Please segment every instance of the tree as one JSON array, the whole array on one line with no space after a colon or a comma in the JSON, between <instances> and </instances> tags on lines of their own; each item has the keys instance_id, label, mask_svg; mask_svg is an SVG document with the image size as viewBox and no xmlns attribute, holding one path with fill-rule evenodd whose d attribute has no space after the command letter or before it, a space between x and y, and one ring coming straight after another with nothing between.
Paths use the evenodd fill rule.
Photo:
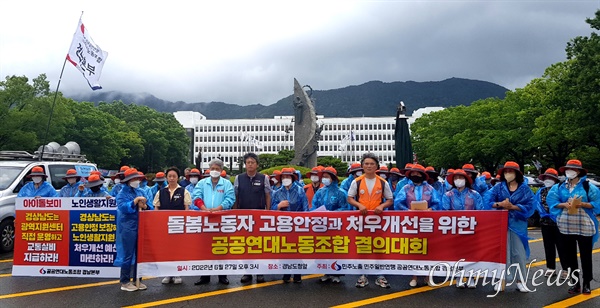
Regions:
<instances>
[{"instance_id":1,"label":"tree","mask_svg":"<svg viewBox=\"0 0 600 308\"><path fill-rule=\"evenodd\" d=\"M317 158L317 164L325 167L330 166L336 169L337 174L340 176L345 176L348 169L348 164L342 161L341 159L330 156L323 156Z\"/></svg>"}]
</instances>

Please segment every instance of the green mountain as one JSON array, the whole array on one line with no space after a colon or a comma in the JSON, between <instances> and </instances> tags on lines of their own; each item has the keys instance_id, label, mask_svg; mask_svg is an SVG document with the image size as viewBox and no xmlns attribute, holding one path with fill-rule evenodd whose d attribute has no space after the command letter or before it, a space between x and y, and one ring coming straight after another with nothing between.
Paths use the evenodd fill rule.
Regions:
<instances>
[{"instance_id":1,"label":"green mountain","mask_svg":"<svg viewBox=\"0 0 600 308\"><path fill-rule=\"evenodd\" d=\"M379 81L372 81L359 85L329 90L314 90L311 97L315 103L317 114L329 117L391 116L395 116L397 107L400 100L406 104L408 116L415 110L424 107L448 107L460 105L468 105L477 100L492 97L504 98L508 89L493 83L483 81L458 78L452 78L441 81L419 82L412 81L387 83ZM198 111L210 119L261 118L271 118L278 115L293 115L292 95L281 99L274 104L266 106L258 104L243 106L221 102L199 103L171 102L160 99L150 94L136 94L113 91L106 92L94 92L88 95L75 95L70 97L78 101L87 101L96 103L120 100L126 103L134 103L147 106L162 112L189 111Z\"/></svg>"}]
</instances>

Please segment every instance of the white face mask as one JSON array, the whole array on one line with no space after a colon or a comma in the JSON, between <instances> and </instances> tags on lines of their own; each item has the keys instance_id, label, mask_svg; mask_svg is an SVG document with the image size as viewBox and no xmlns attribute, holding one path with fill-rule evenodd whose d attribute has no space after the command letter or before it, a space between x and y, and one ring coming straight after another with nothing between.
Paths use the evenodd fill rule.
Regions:
<instances>
[{"instance_id":1,"label":"white face mask","mask_svg":"<svg viewBox=\"0 0 600 308\"><path fill-rule=\"evenodd\" d=\"M312 175L310 178L312 182L317 182L319 181L319 177L315 175Z\"/></svg>"},{"instance_id":2,"label":"white face mask","mask_svg":"<svg viewBox=\"0 0 600 308\"><path fill-rule=\"evenodd\" d=\"M41 182L42 181L42 177L36 176L34 177L32 177L32 181L37 184Z\"/></svg>"},{"instance_id":3,"label":"white face mask","mask_svg":"<svg viewBox=\"0 0 600 308\"><path fill-rule=\"evenodd\" d=\"M363 173L362 171L358 171L355 173L356 177L360 177Z\"/></svg>"},{"instance_id":4,"label":"white face mask","mask_svg":"<svg viewBox=\"0 0 600 308\"><path fill-rule=\"evenodd\" d=\"M576 176L577 178L578 172L574 170L566 170L565 172L565 176L569 179L574 179Z\"/></svg>"},{"instance_id":5,"label":"white face mask","mask_svg":"<svg viewBox=\"0 0 600 308\"><path fill-rule=\"evenodd\" d=\"M220 171L212 170L210 171L210 175L212 178L216 178L220 177L221 172Z\"/></svg>"},{"instance_id":6,"label":"white face mask","mask_svg":"<svg viewBox=\"0 0 600 308\"><path fill-rule=\"evenodd\" d=\"M388 179L387 178L386 174L380 174L380 177L384 179Z\"/></svg>"},{"instance_id":7,"label":"white face mask","mask_svg":"<svg viewBox=\"0 0 600 308\"><path fill-rule=\"evenodd\" d=\"M550 179L547 179L543 181L545 187L552 187L555 183L555 181Z\"/></svg>"},{"instance_id":8,"label":"white face mask","mask_svg":"<svg viewBox=\"0 0 600 308\"><path fill-rule=\"evenodd\" d=\"M511 182L515 180L516 176L516 174L514 173L505 173L504 175L504 179L505 178L507 182Z\"/></svg>"},{"instance_id":9,"label":"white face mask","mask_svg":"<svg viewBox=\"0 0 600 308\"><path fill-rule=\"evenodd\" d=\"M456 179L455 178L454 183L457 188L460 188L465 187L466 181L465 179Z\"/></svg>"},{"instance_id":10,"label":"white face mask","mask_svg":"<svg viewBox=\"0 0 600 308\"><path fill-rule=\"evenodd\" d=\"M129 185L133 188L138 188L140 184L141 181L137 180L133 181L130 181Z\"/></svg>"},{"instance_id":11,"label":"white face mask","mask_svg":"<svg viewBox=\"0 0 600 308\"><path fill-rule=\"evenodd\" d=\"M68 178L67 180L70 185L71 183L71 185L76 183L77 179L75 178Z\"/></svg>"},{"instance_id":12,"label":"white face mask","mask_svg":"<svg viewBox=\"0 0 600 308\"><path fill-rule=\"evenodd\" d=\"M115 185L116 184L118 184L122 181L121 180L117 178L117 179L114 180Z\"/></svg>"},{"instance_id":13,"label":"white face mask","mask_svg":"<svg viewBox=\"0 0 600 308\"><path fill-rule=\"evenodd\" d=\"M282 180L282 185L286 186L286 187L291 185L292 184L292 180L288 178Z\"/></svg>"},{"instance_id":14,"label":"white face mask","mask_svg":"<svg viewBox=\"0 0 600 308\"><path fill-rule=\"evenodd\" d=\"M332 182L332 180L328 178L324 178L323 177L322 182L325 186L329 186Z\"/></svg>"},{"instance_id":15,"label":"white face mask","mask_svg":"<svg viewBox=\"0 0 600 308\"><path fill-rule=\"evenodd\" d=\"M196 177L190 177L190 183L194 185L198 183L199 179Z\"/></svg>"},{"instance_id":16,"label":"white face mask","mask_svg":"<svg viewBox=\"0 0 600 308\"><path fill-rule=\"evenodd\" d=\"M276 178L272 178L273 183L276 184L279 182Z\"/></svg>"}]
</instances>

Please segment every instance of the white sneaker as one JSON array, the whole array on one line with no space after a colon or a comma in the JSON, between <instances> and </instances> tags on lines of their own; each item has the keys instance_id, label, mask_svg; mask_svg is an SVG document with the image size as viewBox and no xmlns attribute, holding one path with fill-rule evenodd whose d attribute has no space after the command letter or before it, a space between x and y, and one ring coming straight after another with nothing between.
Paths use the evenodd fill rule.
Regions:
<instances>
[{"instance_id":1,"label":"white sneaker","mask_svg":"<svg viewBox=\"0 0 600 308\"><path fill-rule=\"evenodd\" d=\"M504 290L504 281L502 280L498 281L494 286L494 291L497 292L503 292Z\"/></svg>"},{"instance_id":2,"label":"white sneaker","mask_svg":"<svg viewBox=\"0 0 600 308\"><path fill-rule=\"evenodd\" d=\"M176 284L181 284L182 282L182 278L180 277L173 277L173 283Z\"/></svg>"},{"instance_id":3,"label":"white sneaker","mask_svg":"<svg viewBox=\"0 0 600 308\"><path fill-rule=\"evenodd\" d=\"M325 275L321 277L320 280L322 282L326 282L332 279L332 277L328 275Z\"/></svg>"},{"instance_id":4,"label":"white sneaker","mask_svg":"<svg viewBox=\"0 0 600 308\"><path fill-rule=\"evenodd\" d=\"M147 286L144 284L140 282L139 285L138 290L141 290L142 291L147 289Z\"/></svg>"},{"instance_id":5,"label":"white sneaker","mask_svg":"<svg viewBox=\"0 0 600 308\"><path fill-rule=\"evenodd\" d=\"M417 285L417 281L416 279L412 279L409 284L410 287L416 287Z\"/></svg>"},{"instance_id":6,"label":"white sneaker","mask_svg":"<svg viewBox=\"0 0 600 308\"><path fill-rule=\"evenodd\" d=\"M361 275L358 279L355 285L355 286L359 288L363 288L369 284L367 277L365 275Z\"/></svg>"},{"instance_id":7,"label":"white sneaker","mask_svg":"<svg viewBox=\"0 0 600 308\"><path fill-rule=\"evenodd\" d=\"M130 292L135 291L139 290L138 289L135 285L130 282L129 283L123 284L121 284L121 290Z\"/></svg>"},{"instance_id":8,"label":"white sneaker","mask_svg":"<svg viewBox=\"0 0 600 308\"><path fill-rule=\"evenodd\" d=\"M525 285L526 284L520 283L522 282L517 282L517 287L519 291L523 293L527 293L530 292Z\"/></svg>"},{"instance_id":9,"label":"white sneaker","mask_svg":"<svg viewBox=\"0 0 600 308\"><path fill-rule=\"evenodd\" d=\"M340 283L341 281L340 277L336 276L332 276L331 279L332 283Z\"/></svg>"},{"instance_id":10,"label":"white sneaker","mask_svg":"<svg viewBox=\"0 0 600 308\"><path fill-rule=\"evenodd\" d=\"M172 277L164 277L161 282L163 284L169 284L171 281Z\"/></svg>"}]
</instances>

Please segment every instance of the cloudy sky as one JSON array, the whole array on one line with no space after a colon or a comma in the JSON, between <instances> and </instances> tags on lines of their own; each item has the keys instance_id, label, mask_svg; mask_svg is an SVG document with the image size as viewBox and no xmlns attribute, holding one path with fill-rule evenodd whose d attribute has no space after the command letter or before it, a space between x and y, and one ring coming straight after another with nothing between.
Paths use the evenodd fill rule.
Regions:
<instances>
[{"instance_id":1,"label":"cloudy sky","mask_svg":"<svg viewBox=\"0 0 600 308\"><path fill-rule=\"evenodd\" d=\"M564 49L569 39L579 35L589 35L591 29L584 21L600 8L600 0L578 1L527 0L417 1L327 1L268 1L264 0L244 1L222 0L200 1L136 1L16 1L0 0L0 76L25 75L32 78L44 72L55 89L63 62L82 11L84 24L96 43L109 53L100 81L104 91L146 92L169 101L204 102L221 101L243 105L258 103L269 105L293 92L293 78L320 90L356 85L372 80L390 81L435 81L456 77L490 81L511 89L525 86L532 78L539 77L547 66L565 59ZM60 88L66 95L92 91L75 68L67 63Z\"/></svg>"}]
</instances>

